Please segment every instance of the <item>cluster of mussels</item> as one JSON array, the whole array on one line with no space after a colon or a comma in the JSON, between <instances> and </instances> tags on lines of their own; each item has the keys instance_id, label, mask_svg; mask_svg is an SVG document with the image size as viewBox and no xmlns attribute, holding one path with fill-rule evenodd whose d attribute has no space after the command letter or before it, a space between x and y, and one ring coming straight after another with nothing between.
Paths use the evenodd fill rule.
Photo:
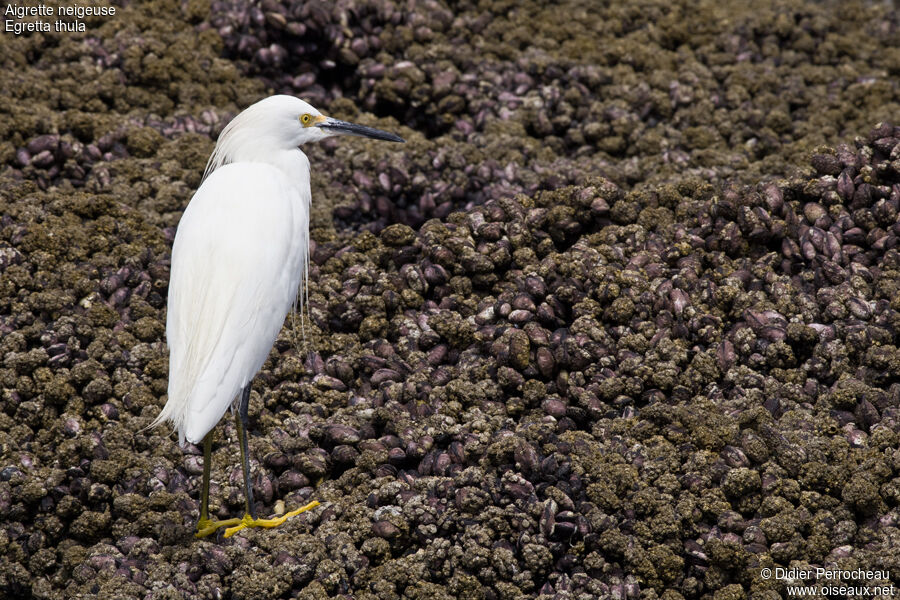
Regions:
<instances>
[{"instance_id":1,"label":"cluster of mussels","mask_svg":"<svg viewBox=\"0 0 900 600\"><path fill-rule=\"evenodd\" d=\"M720 16L670 2L635 7L576 2L549 8L537 3L469 3L364 1L212 3L208 22L202 2L130 4L116 21L94 22L85 36L47 45L32 35L4 40L0 148L0 595L12 597L391 598L680 598L779 597L782 582L760 578L760 568L802 564L895 571L900 495L900 357L898 353L900 129L882 124L852 144L816 147L869 127L896 107L896 14L849 6L835 11L799 4ZM193 541L202 452L182 449L162 430L146 431L166 393L165 300L173 227L199 180L215 134L234 112L265 95L264 86L301 96L338 117L360 108L415 129L397 129L410 142L395 152L356 141L310 148L317 208L308 302L302 325L286 328L255 384L251 409L254 486L261 513L318 499L324 505L271 532L243 532L228 541ZM213 454L212 511L221 518L239 515L244 504L233 428L227 418Z\"/></svg>"},{"instance_id":2,"label":"cluster of mussels","mask_svg":"<svg viewBox=\"0 0 900 600\"><path fill-rule=\"evenodd\" d=\"M853 148L823 149L812 158L817 173L776 184L720 191L694 179L648 191L625 192L607 180L486 203L414 230L401 224L317 247L311 274L307 353L286 331L260 376L263 393L252 405L254 454L262 457L253 482L260 502L298 504L315 495L326 507L307 516L296 539L236 570L246 539L227 549L180 550L165 572L186 593L206 594L225 585L237 596L276 597L291 589L305 597L368 589L375 598L436 584L453 594L497 598L512 592L553 598L728 593L747 587L778 592L778 583L759 579L758 568L795 562L844 565L860 559L887 568L885 549L897 535L898 320L896 225L888 219L900 199L898 129L882 124ZM42 441L20 466L4 470L3 500L18 563L46 559L48 572L71 573L75 587L99 579L106 585L147 589L146 565L190 529L200 450L192 448L185 459L171 440L136 429L150 421L165 380L157 293L137 265L103 277L100 302L37 327L48 300L35 293L22 298L22 323L4 338L4 386L17 389L8 399L10 436ZM240 475L232 447L227 466L215 465L214 511L222 517L241 510ZM45 552L64 535L72 550L63 564ZM66 335L87 346L83 353L60 351ZM146 252L144 269L164 268L164 261ZM73 389L84 408L65 404ZM58 455L77 468L52 467ZM265 548L267 534L248 534ZM39 258L39 247L19 244Z\"/></svg>"},{"instance_id":3,"label":"cluster of mussels","mask_svg":"<svg viewBox=\"0 0 900 600\"><path fill-rule=\"evenodd\" d=\"M602 174L625 188L637 183L671 181L673 174L692 173L716 183L733 179L745 184L784 173L784 157L802 164L810 149L849 131L863 131L879 119L890 119L899 94L883 75L893 69L887 56L868 46L891 46L891 19L877 21L875 13L767 7L758 11L720 15L740 23L733 28L692 28L681 6L653 4L637 7L574 1L565 9L527 1L511 10L507 3L417 2L413 10L408 3L386 0L293 3L280 0L253 3L216 0L211 21L202 25L220 34L228 57L277 92L297 95L329 110L342 98L380 117L391 117L424 135L429 143L419 143L401 159L380 157L373 171L360 172L359 161L340 162L343 202L336 215L339 228L380 228L397 221L417 228L428 219L481 204L487 199L580 183L585 173ZM850 38L849 25L867 21L871 39ZM852 56L833 51L836 44L859 47ZM838 63L856 76L831 73Z\"/></svg>"}]
</instances>

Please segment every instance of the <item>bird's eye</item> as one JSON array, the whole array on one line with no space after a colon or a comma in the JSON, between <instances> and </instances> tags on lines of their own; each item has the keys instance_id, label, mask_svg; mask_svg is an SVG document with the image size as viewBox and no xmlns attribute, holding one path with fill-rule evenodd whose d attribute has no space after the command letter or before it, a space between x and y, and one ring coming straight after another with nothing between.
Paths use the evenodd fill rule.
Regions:
<instances>
[{"instance_id":1,"label":"bird's eye","mask_svg":"<svg viewBox=\"0 0 900 600\"><path fill-rule=\"evenodd\" d=\"M300 118L300 122L304 125L309 125L312 119L311 115L309 114L303 114Z\"/></svg>"}]
</instances>

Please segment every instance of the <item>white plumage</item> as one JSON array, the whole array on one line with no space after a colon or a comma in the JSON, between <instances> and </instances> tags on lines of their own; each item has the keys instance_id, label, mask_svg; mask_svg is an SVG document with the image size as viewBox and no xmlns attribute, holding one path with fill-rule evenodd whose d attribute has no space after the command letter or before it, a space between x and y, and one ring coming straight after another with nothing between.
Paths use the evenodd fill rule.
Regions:
<instances>
[{"instance_id":1,"label":"white plumage","mask_svg":"<svg viewBox=\"0 0 900 600\"><path fill-rule=\"evenodd\" d=\"M324 137L299 126L299 115L320 113L295 97L276 96L257 103L239 115L224 129L207 168L206 177L187 207L178 226L172 253L166 334L170 351L168 400L155 424L170 420L178 431L180 443L198 443L217 423L262 366L296 297L306 270L310 203L309 161L297 146L304 141L298 133L313 133L310 138Z\"/></svg>"},{"instance_id":2,"label":"white plumage","mask_svg":"<svg viewBox=\"0 0 900 600\"><path fill-rule=\"evenodd\" d=\"M310 188L293 184L281 170L262 163L237 163L224 166L211 174L191 201L182 218L173 248L166 334L170 348L169 415L179 433L179 442L198 443L218 422L232 402L262 366L295 299L307 259Z\"/></svg>"}]
</instances>

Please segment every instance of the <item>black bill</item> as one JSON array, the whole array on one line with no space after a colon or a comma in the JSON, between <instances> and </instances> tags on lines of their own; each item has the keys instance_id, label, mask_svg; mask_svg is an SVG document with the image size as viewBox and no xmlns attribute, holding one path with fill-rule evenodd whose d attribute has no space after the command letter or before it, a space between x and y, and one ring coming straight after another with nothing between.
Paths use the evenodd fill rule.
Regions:
<instances>
[{"instance_id":1,"label":"black bill","mask_svg":"<svg viewBox=\"0 0 900 600\"><path fill-rule=\"evenodd\" d=\"M335 134L351 135L387 141L398 142L405 142L405 140L395 134L374 128L343 121L329 117L316 126Z\"/></svg>"}]
</instances>

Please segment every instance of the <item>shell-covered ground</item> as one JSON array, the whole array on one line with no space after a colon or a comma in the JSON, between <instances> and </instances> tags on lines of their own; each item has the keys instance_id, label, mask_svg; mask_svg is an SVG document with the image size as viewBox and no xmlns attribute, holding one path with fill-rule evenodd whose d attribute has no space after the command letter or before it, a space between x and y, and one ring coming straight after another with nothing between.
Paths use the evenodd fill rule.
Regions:
<instances>
[{"instance_id":1,"label":"shell-covered ground","mask_svg":"<svg viewBox=\"0 0 900 600\"><path fill-rule=\"evenodd\" d=\"M7 598L595 599L780 598L789 583L762 570L786 567L881 571L811 584L900 585L900 223L900 63L900 19L888 2L611 2L348 0L329 2L163 0L119 4L115 17L85 19L86 33L0 36L0 596ZM250 444L258 509L266 515L316 499L322 506L269 531L244 531L229 539L194 539L202 461L195 446L183 451L166 428L146 430L165 401L168 363L164 335L170 248L179 217L197 186L218 131L242 108L275 91L301 96L329 114L394 131L409 140L405 145L337 138L307 150L313 165L314 218L308 313L289 321L252 388ZM244 510L234 426L225 418L214 443L212 511L222 519Z\"/></svg>"}]
</instances>

